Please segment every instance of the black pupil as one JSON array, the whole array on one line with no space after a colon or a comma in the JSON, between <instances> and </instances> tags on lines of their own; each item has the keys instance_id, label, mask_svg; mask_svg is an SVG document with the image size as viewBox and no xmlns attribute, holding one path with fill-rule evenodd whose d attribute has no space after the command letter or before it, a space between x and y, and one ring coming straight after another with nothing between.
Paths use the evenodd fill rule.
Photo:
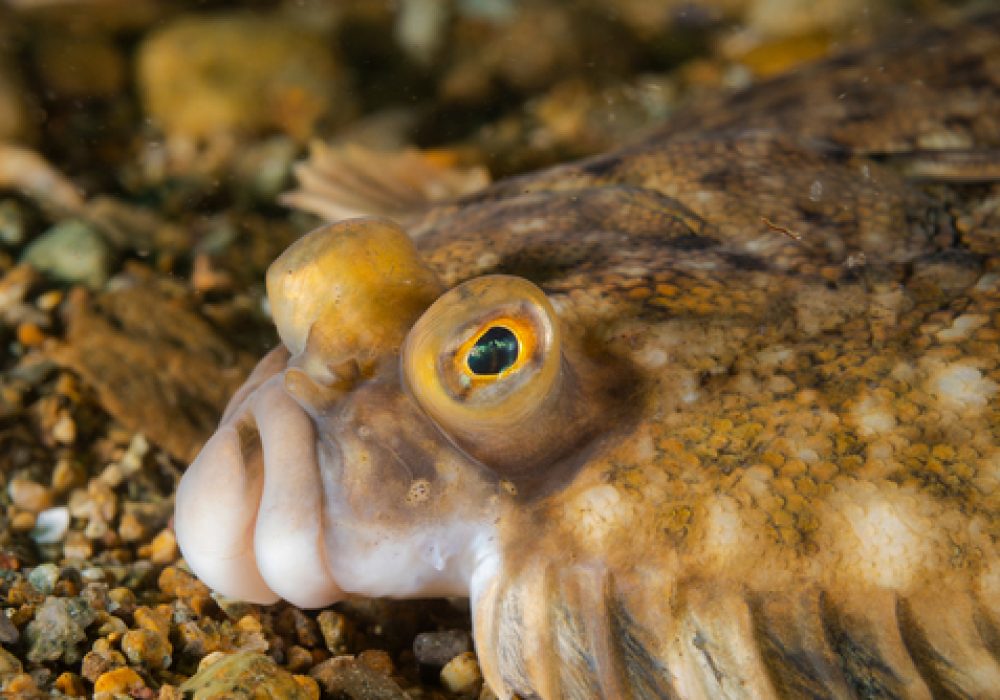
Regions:
<instances>
[{"instance_id":1,"label":"black pupil","mask_svg":"<svg viewBox=\"0 0 1000 700\"><path fill-rule=\"evenodd\" d=\"M476 342L468 354L467 363L470 370L477 375L496 375L509 368L516 362L519 351L519 344L514 332L502 326L493 326L486 331Z\"/></svg>"}]
</instances>

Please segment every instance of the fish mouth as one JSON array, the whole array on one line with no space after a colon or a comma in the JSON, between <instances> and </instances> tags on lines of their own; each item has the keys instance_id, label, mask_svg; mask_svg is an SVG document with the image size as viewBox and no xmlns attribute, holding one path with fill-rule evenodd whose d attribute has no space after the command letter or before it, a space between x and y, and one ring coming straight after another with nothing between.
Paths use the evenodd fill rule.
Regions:
<instances>
[{"instance_id":1,"label":"fish mouth","mask_svg":"<svg viewBox=\"0 0 1000 700\"><path fill-rule=\"evenodd\" d=\"M265 357L227 409L219 428L184 474L176 494L175 527L179 547L189 565L207 585L226 596L261 604L272 604L282 597L300 607L323 607L346 597L329 569L325 544L323 491L318 463L316 434L312 420L284 388L284 369L288 354L281 347Z\"/></svg>"}]
</instances>

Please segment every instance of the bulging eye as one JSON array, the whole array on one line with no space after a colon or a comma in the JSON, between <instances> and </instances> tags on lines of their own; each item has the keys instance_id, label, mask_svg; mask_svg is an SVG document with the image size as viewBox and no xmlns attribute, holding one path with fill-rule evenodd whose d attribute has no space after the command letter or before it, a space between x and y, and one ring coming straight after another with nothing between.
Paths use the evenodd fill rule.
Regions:
<instances>
[{"instance_id":1,"label":"bulging eye","mask_svg":"<svg viewBox=\"0 0 1000 700\"><path fill-rule=\"evenodd\" d=\"M506 326L498 325L490 325L486 331L474 339L472 346L466 355L466 365L469 372L478 377L491 376L497 376L515 367L517 363L521 344L515 332Z\"/></svg>"},{"instance_id":2,"label":"bulging eye","mask_svg":"<svg viewBox=\"0 0 1000 700\"><path fill-rule=\"evenodd\" d=\"M487 276L466 282L441 296L423 315L408 333L402 356L403 371L409 389L423 409L461 446L492 467L524 462L541 419L557 410L552 398L557 392L562 363L558 322L548 300L540 289L524 279L507 276Z\"/></svg>"}]
</instances>

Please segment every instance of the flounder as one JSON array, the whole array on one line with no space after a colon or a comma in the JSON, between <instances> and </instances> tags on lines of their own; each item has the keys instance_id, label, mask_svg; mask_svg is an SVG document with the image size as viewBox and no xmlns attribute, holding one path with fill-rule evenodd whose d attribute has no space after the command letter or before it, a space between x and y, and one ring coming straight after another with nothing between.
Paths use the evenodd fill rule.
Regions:
<instances>
[{"instance_id":1,"label":"flounder","mask_svg":"<svg viewBox=\"0 0 1000 700\"><path fill-rule=\"evenodd\" d=\"M374 217L331 224L300 239L271 266L266 284L282 345L262 360L179 485L175 523L180 547L193 570L216 590L249 601L323 607L349 594L404 597L470 596L477 651L487 682L500 698L862 698L1000 697L1000 12L951 26L922 30L889 46L862 50L681 114L647 139L611 154L503 182L454 203L434 206L400 226Z\"/></svg>"}]
</instances>

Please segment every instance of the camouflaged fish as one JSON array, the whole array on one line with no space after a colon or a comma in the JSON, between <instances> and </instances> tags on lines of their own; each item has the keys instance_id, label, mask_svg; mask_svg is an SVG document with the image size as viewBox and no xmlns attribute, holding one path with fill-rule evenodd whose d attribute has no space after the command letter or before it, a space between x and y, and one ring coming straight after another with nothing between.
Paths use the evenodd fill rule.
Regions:
<instances>
[{"instance_id":1,"label":"camouflaged fish","mask_svg":"<svg viewBox=\"0 0 1000 700\"><path fill-rule=\"evenodd\" d=\"M647 140L611 154L500 183L458 202L431 207L404 227L369 217L327 226L299 240L269 268L268 291L282 344L261 362L184 478L177 493L176 532L185 557L199 577L225 594L264 604L282 598L304 607L325 606L349 594L404 597L470 596L477 651L487 682L500 698L999 698L1000 678L1000 13L895 39L895 45L859 51L682 113Z\"/></svg>"}]
</instances>

